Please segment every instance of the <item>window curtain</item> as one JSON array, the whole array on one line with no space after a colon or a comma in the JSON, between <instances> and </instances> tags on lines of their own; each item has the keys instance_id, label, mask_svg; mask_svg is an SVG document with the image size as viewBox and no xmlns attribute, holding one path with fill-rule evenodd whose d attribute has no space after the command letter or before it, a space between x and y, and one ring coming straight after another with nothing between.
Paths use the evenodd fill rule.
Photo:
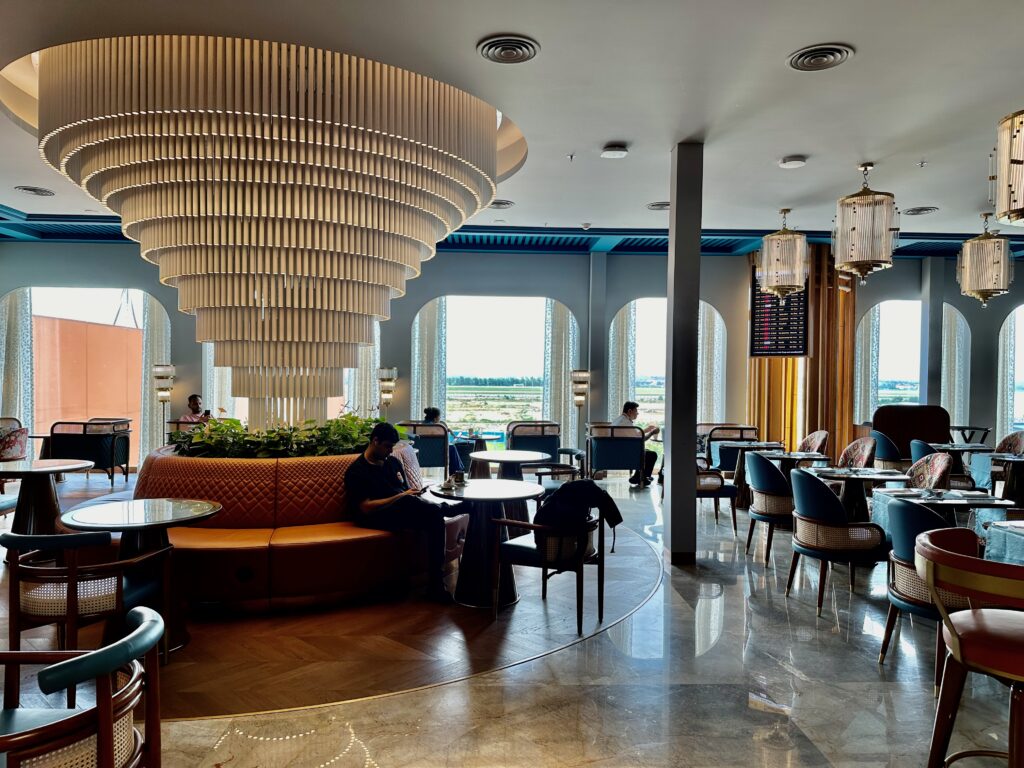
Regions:
<instances>
[{"instance_id":1,"label":"window curtain","mask_svg":"<svg viewBox=\"0 0 1024 768\"><path fill-rule=\"evenodd\" d=\"M578 432L577 414L578 410L574 404L571 389L571 372L577 365L579 345L578 324L569 309L563 303L547 298L545 305L545 352L543 402L543 418L561 424L561 446L566 447L576 447Z\"/></svg>"},{"instance_id":2,"label":"window curtain","mask_svg":"<svg viewBox=\"0 0 1024 768\"><path fill-rule=\"evenodd\" d=\"M440 409L443 421L446 417L447 379L446 354L446 297L441 297L425 304L416 317L412 329L412 361L410 403L410 418L414 420L422 419L424 408L431 406Z\"/></svg>"},{"instance_id":3,"label":"window curtain","mask_svg":"<svg viewBox=\"0 0 1024 768\"><path fill-rule=\"evenodd\" d=\"M853 437L854 332L856 287L835 272L828 246L815 245L810 248L811 268L808 282L809 332L809 355L805 358L750 358L748 368L747 422L758 427L761 439L782 441L791 449L809 432L821 429L829 432L828 452L834 460Z\"/></svg>"},{"instance_id":4,"label":"window curtain","mask_svg":"<svg viewBox=\"0 0 1024 768\"><path fill-rule=\"evenodd\" d=\"M996 438L997 442L1013 430L1015 405L1014 401L1015 385L1016 337L1016 311L1007 316L999 335L999 352L997 368L997 391Z\"/></svg>"},{"instance_id":5,"label":"window curtain","mask_svg":"<svg viewBox=\"0 0 1024 768\"><path fill-rule=\"evenodd\" d=\"M880 331L880 309L878 304L866 312L857 328L855 362L855 395L854 422L860 424L871 421L878 406L878 378Z\"/></svg>"},{"instance_id":6,"label":"window curtain","mask_svg":"<svg viewBox=\"0 0 1024 768\"><path fill-rule=\"evenodd\" d=\"M203 390L202 394L204 403L215 417L237 418L235 398L231 395L231 369L227 367L214 367L214 344L206 341L203 345Z\"/></svg>"},{"instance_id":7,"label":"window curtain","mask_svg":"<svg viewBox=\"0 0 1024 768\"><path fill-rule=\"evenodd\" d=\"M167 312L159 301L145 292L143 298L142 324L143 334L142 357L142 383L141 422L139 432L139 464L150 453L165 444L166 425L164 415L164 407L158 400L152 370L154 365L171 363L171 337L170 322ZM176 418L169 411L166 418Z\"/></svg>"},{"instance_id":8,"label":"window curtain","mask_svg":"<svg viewBox=\"0 0 1024 768\"><path fill-rule=\"evenodd\" d=\"M346 371L345 386L348 408L361 417L370 417L378 414L380 402L378 371L380 364L380 329L379 322L374 322L374 340L372 345L360 347L358 361L360 367Z\"/></svg>"},{"instance_id":9,"label":"window curtain","mask_svg":"<svg viewBox=\"0 0 1024 768\"><path fill-rule=\"evenodd\" d=\"M941 389L940 404L949 412L952 424L957 425L969 424L969 404L971 337L969 326L960 312L949 304L943 304Z\"/></svg>"},{"instance_id":10,"label":"window curtain","mask_svg":"<svg viewBox=\"0 0 1024 768\"><path fill-rule=\"evenodd\" d=\"M699 308L698 341L698 368L697 395L698 401L697 422L723 422L725 418L726 347L727 341L725 324L720 314L708 302L700 301Z\"/></svg>"},{"instance_id":11,"label":"window curtain","mask_svg":"<svg viewBox=\"0 0 1024 768\"><path fill-rule=\"evenodd\" d=\"M627 401L635 400L636 316L636 303L630 302L617 313L612 321L609 335L608 406L609 419L613 420L621 413L623 404Z\"/></svg>"},{"instance_id":12,"label":"window curtain","mask_svg":"<svg viewBox=\"0 0 1024 768\"><path fill-rule=\"evenodd\" d=\"M33 432L34 412L33 387L34 383L31 288L18 288L0 299L0 416L12 416L19 419L29 432Z\"/></svg>"}]
</instances>

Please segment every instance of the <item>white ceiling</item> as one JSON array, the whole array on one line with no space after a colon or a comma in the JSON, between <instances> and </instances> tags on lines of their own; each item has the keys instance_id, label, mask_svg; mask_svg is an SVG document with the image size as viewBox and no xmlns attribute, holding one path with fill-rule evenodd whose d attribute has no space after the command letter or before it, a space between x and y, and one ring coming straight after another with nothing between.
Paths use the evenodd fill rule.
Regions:
<instances>
[{"instance_id":1,"label":"white ceiling","mask_svg":"<svg viewBox=\"0 0 1024 768\"><path fill-rule=\"evenodd\" d=\"M166 3L64 0L0 0L0 66L36 49L73 39L144 32L180 32L225 34L301 42L375 58L450 82L487 100L516 121L529 141L530 155L522 171L499 187L499 196L517 202L511 211L485 211L469 223L554 226L665 227L668 215L645 210L645 203L668 198L669 154L675 141L705 140L704 228L774 228L779 206L795 208L789 223L803 229L830 229L836 198L859 188L858 162L875 160L872 187L895 193L899 207L935 205L941 213L902 220L904 232L971 232L979 230L978 213L986 208L988 160L999 118L1024 106L1020 75L1024 68L1020 0L990 0L974 4L956 0L619 0L299 0L249 0L245 4L188 0ZM0 117L0 203L34 213L80 213L101 207L41 163L32 140L5 117ZM519 66L490 64L475 52L478 39L502 31L533 36L543 48L535 60ZM806 45L837 41L854 45L858 53L840 68L818 73L793 72L785 65L791 52ZM610 139L628 142L631 154L624 160L600 160L600 147ZM11 190L17 184L43 185L59 192L54 198L29 197ZM790 153L810 156L805 169L779 170L776 160Z\"/></svg>"}]
</instances>

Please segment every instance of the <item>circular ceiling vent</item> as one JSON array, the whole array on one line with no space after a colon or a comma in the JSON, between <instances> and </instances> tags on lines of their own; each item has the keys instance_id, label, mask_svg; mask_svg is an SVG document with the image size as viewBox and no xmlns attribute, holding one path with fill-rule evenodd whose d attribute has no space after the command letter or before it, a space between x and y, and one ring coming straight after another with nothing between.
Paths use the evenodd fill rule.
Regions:
<instances>
[{"instance_id":1,"label":"circular ceiling vent","mask_svg":"<svg viewBox=\"0 0 1024 768\"><path fill-rule=\"evenodd\" d=\"M477 45L477 49L481 56L489 61L502 64L518 64L526 62L534 58L540 50L539 44L531 38L519 35L509 34L491 36L480 41Z\"/></svg>"},{"instance_id":2,"label":"circular ceiling vent","mask_svg":"<svg viewBox=\"0 0 1024 768\"><path fill-rule=\"evenodd\" d=\"M494 199L489 206L489 208L499 210L504 210L512 208L515 204L513 201L505 199Z\"/></svg>"},{"instance_id":3,"label":"circular ceiling vent","mask_svg":"<svg viewBox=\"0 0 1024 768\"><path fill-rule=\"evenodd\" d=\"M939 211L939 208L934 206L920 206L918 207L913 207L904 209L900 211L901 214L911 216L919 216L931 214Z\"/></svg>"},{"instance_id":4,"label":"circular ceiling vent","mask_svg":"<svg viewBox=\"0 0 1024 768\"><path fill-rule=\"evenodd\" d=\"M55 195L54 191L49 189L35 186L25 185L20 185L15 187L15 190L26 194L43 197L50 197Z\"/></svg>"},{"instance_id":5,"label":"circular ceiling vent","mask_svg":"<svg viewBox=\"0 0 1024 768\"><path fill-rule=\"evenodd\" d=\"M669 201L659 201L648 203L646 206L647 209L653 211L666 211L670 210L671 206Z\"/></svg>"},{"instance_id":6,"label":"circular ceiling vent","mask_svg":"<svg viewBox=\"0 0 1024 768\"><path fill-rule=\"evenodd\" d=\"M825 70L838 66L848 60L855 52L854 47L841 43L827 43L807 47L794 52L789 58L789 66L795 70L811 72Z\"/></svg>"}]
</instances>

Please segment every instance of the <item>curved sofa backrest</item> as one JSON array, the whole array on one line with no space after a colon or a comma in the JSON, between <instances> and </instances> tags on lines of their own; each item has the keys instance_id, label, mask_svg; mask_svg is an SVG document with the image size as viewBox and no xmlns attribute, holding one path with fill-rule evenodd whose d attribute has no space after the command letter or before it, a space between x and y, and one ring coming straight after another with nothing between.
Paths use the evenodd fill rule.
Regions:
<instances>
[{"instance_id":1,"label":"curved sofa backrest","mask_svg":"<svg viewBox=\"0 0 1024 768\"><path fill-rule=\"evenodd\" d=\"M331 522L348 519L344 490L344 474L359 454L285 459L211 459L182 457L163 448L148 455L139 472L134 498L191 498L212 500L222 504L222 510L196 526L214 528L273 528Z\"/></svg>"}]
</instances>

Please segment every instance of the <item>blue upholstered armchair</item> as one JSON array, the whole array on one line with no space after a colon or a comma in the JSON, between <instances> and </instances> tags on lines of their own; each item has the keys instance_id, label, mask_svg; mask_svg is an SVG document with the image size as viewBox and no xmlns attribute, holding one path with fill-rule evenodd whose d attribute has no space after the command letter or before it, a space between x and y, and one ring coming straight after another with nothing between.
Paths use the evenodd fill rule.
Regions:
<instances>
[{"instance_id":1,"label":"blue upholstered armchair","mask_svg":"<svg viewBox=\"0 0 1024 768\"><path fill-rule=\"evenodd\" d=\"M892 469L902 471L909 467L910 463L904 460L896 443L888 435L876 430L871 430L870 435L875 441L874 466L879 469Z\"/></svg>"},{"instance_id":2,"label":"blue upholstered armchair","mask_svg":"<svg viewBox=\"0 0 1024 768\"><path fill-rule=\"evenodd\" d=\"M397 426L402 427L410 437L413 445L418 450L417 457L419 464L422 468L430 468L439 467L443 468L445 479L449 474L449 428L443 423L428 423L409 421L398 422Z\"/></svg>"},{"instance_id":3,"label":"blue upholstered armchair","mask_svg":"<svg viewBox=\"0 0 1024 768\"><path fill-rule=\"evenodd\" d=\"M765 565L770 560L774 528L781 519L788 522L793 511L794 505L790 485L782 471L769 460L755 452L747 452L745 456L747 480L753 497L748 513L750 518L746 547L745 551L748 551L752 540L756 523L761 521L767 525L767 535L765 557Z\"/></svg>"},{"instance_id":4,"label":"blue upholstered armchair","mask_svg":"<svg viewBox=\"0 0 1024 768\"><path fill-rule=\"evenodd\" d=\"M552 459L543 462L523 464L523 472L536 474L547 491L552 491L566 481L576 479L581 472L570 463L560 461L559 456L571 460L581 457L581 452L575 449L561 449L561 428L559 423L551 421L517 421L508 423L506 434L506 445L508 450L536 451L548 454Z\"/></svg>"},{"instance_id":5,"label":"blue upholstered armchair","mask_svg":"<svg viewBox=\"0 0 1024 768\"><path fill-rule=\"evenodd\" d=\"M643 471L645 447L643 432L638 426L611 426L610 423L590 423L587 439L587 467L592 476L596 471L611 470L628 470L638 472Z\"/></svg>"}]
</instances>

